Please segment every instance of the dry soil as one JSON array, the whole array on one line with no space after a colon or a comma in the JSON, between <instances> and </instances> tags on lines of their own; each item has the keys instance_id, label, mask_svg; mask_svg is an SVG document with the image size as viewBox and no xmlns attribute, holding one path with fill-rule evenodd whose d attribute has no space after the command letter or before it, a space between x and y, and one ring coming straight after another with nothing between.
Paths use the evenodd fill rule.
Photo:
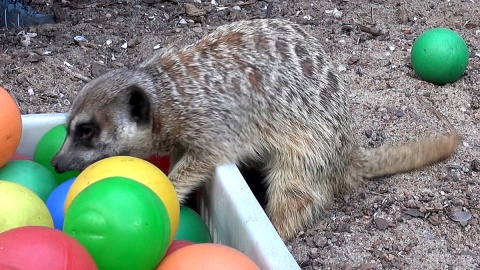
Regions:
<instances>
[{"instance_id":1,"label":"dry soil","mask_svg":"<svg viewBox=\"0 0 480 270\"><path fill-rule=\"evenodd\" d=\"M301 233L286 244L303 269L480 269L480 231L479 224L480 202L480 5L477 0L423 1L404 0L390 1L375 0L339 1L265 1L247 0L233 1L211 0L179 1L132 0L110 1L34 1L32 7L57 16L58 23L19 29L0 29L0 84L16 98L23 114L57 112L65 112L85 82L109 69L131 66L152 55L155 50L171 43L181 46L195 41L219 25L237 20L270 17L287 18L300 23L323 43L352 91L349 99L358 127L355 135L363 146L395 145L444 131L445 127L416 100L421 97L447 116L464 139L456 154L445 162L417 171L367 182L354 192L336 200L331 207L312 228ZM470 52L469 65L464 75L456 82L442 86L437 86L419 79L412 69L409 56L412 44L419 35L432 27L446 27L456 31L465 39Z\"/></svg>"}]
</instances>

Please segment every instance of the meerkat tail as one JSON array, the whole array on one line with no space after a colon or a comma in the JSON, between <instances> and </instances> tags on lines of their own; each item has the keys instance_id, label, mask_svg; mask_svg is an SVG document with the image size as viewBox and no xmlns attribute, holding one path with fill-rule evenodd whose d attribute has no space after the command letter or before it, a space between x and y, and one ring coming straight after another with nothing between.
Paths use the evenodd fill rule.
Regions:
<instances>
[{"instance_id":1,"label":"meerkat tail","mask_svg":"<svg viewBox=\"0 0 480 270\"><path fill-rule=\"evenodd\" d=\"M366 178L370 178L389 175L411 171L430 165L443 160L449 157L453 154L460 142L460 137L453 126L444 115L439 112L423 100L419 98L418 99L422 105L436 116L443 124L447 126L450 131L450 133L426 139L416 142L396 147L368 149L363 149L361 153L361 165L362 176Z\"/></svg>"}]
</instances>

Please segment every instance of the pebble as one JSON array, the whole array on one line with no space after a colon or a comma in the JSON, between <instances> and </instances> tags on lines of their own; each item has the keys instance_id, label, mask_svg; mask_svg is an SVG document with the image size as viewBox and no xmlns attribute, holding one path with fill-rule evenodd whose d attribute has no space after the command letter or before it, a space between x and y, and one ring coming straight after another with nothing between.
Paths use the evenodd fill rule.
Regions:
<instances>
[{"instance_id":1,"label":"pebble","mask_svg":"<svg viewBox=\"0 0 480 270\"><path fill-rule=\"evenodd\" d=\"M328 245L328 241L326 237L319 236L315 236L314 239L315 244L318 248L322 248Z\"/></svg>"},{"instance_id":2,"label":"pebble","mask_svg":"<svg viewBox=\"0 0 480 270\"><path fill-rule=\"evenodd\" d=\"M33 96L35 93L34 94L34 89L33 88L29 88L27 91L29 95L29 96Z\"/></svg>"},{"instance_id":3,"label":"pebble","mask_svg":"<svg viewBox=\"0 0 480 270\"><path fill-rule=\"evenodd\" d=\"M369 129L368 130L364 130L366 131L364 132L366 137L369 138L371 138L373 134L373 130Z\"/></svg>"},{"instance_id":4,"label":"pebble","mask_svg":"<svg viewBox=\"0 0 480 270\"><path fill-rule=\"evenodd\" d=\"M449 218L457 222L465 222L471 219L472 218L472 214L461 210L455 207L452 207L448 213Z\"/></svg>"},{"instance_id":5,"label":"pebble","mask_svg":"<svg viewBox=\"0 0 480 270\"><path fill-rule=\"evenodd\" d=\"M376 226L379 230L385 230L388 226L388 221L386 219L379 217L374 217L374 222Z\"/></svg>"},{"instance_id":6,"label":"pebble","mask_svg":"<svg viewBox=\"0 0 480 270\"><path fill-rule=\"evenodd\" d=\"M399 110L394 114L398 117L403 117L405 114L403 111Z\"/></svg>"},{"instance_id":7,"label":"pebble","mask_svg":"<svg viewBox=\"0 0 480 270\"><path fill-rule=\"evenodd\" d=\"M480 159L474 159L471 163L471 167L472 171L478 172L479 170L480 172Z\"/></svg>"}]
</instances>

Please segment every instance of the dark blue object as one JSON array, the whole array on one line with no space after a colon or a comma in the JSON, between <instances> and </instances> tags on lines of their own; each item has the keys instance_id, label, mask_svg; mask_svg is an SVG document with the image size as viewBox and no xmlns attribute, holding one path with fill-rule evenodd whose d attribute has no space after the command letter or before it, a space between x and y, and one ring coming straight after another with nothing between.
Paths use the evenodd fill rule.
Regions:
<instances>
[{"instance_id":1,"label":"dark blue object","mask_svg":"<svg viewBox=\"0 0 480 270\"><path fill-rule=\"evenodd\" d=\"M13 0L0 0L0 28L5 27L9 28L20 27L25 27L37 25L42 24L55 23L54 16L40 13L31 9L26 5L25 1Z\"/></svg>"},{"instance_id":2,"label":"dark blue object","mask_svg":"<svg viewBox=\"0 0 480 270\"><path fill-rule=\"evenodd\" d=\"M59 230L63 230L64 216L64 206L67 194L70 188L76 177L74 177L64 182L55 188L52 192L48 198L46 202L47 207L52 217L54 224L54 228Z\"/></svg>"}]
</instances>

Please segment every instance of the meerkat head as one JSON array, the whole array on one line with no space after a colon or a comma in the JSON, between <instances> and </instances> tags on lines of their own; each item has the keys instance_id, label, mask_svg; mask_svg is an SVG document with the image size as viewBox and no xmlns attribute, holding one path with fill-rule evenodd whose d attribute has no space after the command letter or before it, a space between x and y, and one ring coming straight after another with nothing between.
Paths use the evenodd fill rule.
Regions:
<instances>
[{"instance_id":1,"label":"meerkat head","mask_svg":"<svg viewBox=\"0 0 480 270\"><path fill-rule=\"evenodd\" d=\"M74 170L82 170L94 162L107 157L119 155L127 155L144 158L151 154L152 144L152 131L154 123L151 103L151 99L154 94L153 85L148 75L140 70L130 70L124 69L110 72L99 77L86 84L73 102L67 117L67 134L64 144L51 162L52 166L59 172Z\"/></svg>"}]
</instances>

